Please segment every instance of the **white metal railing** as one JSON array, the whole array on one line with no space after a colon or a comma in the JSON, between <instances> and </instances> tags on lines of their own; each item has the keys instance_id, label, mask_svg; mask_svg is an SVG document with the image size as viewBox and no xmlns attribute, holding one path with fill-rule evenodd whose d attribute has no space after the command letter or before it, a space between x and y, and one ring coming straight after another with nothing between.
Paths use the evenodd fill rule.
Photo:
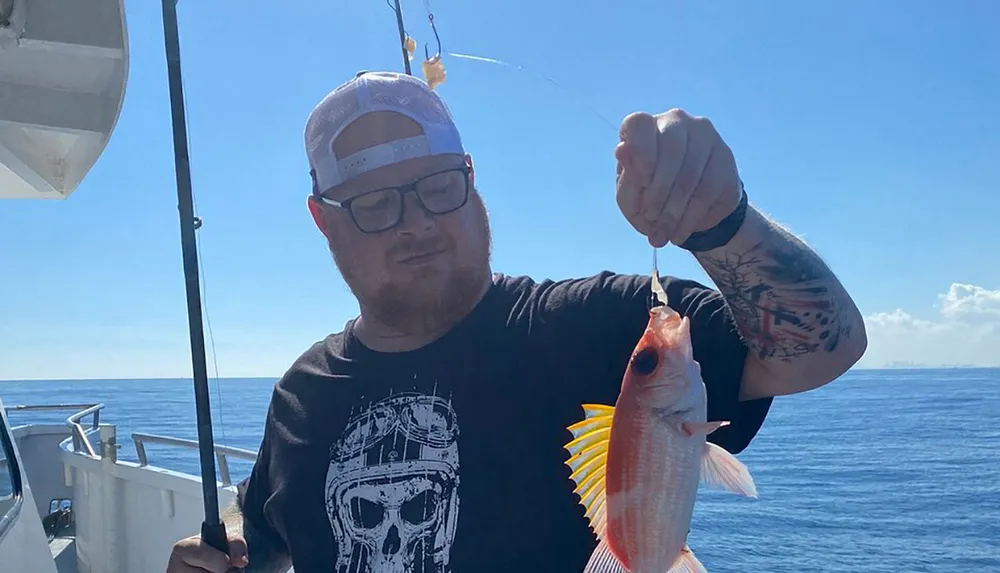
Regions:
<instances>
[{"instance_id":1,"label":"white metal railing","mask_svg":"<svg viewBox=\"0 0 1000 573\"><path fill-rule=\"evenodd\" d=\"M98 432L100 424L100 411L105 408L105 404L52 404L50 405L25 405L5 406L6 412L25 412L77 410L76 413L67 418L66 424L70 427L73 439L74 450L79 451L82 447L88 455L98 457L90 441L87 432L79 421L87 415L94 415L89 430Z\"/></svg>"},{"instance_id":2,"label":"white metal railing","mask_svg":"<svg viewBox=\"0 0 1000 573\"><path fill-rule=\"evenodd\" d=\"M36 419L21 432L24 439L40 438L28 459L36 460L40 479L32 485L41 502L55 498L72 500L76 558L81 571L147 573L163 572L173 543L196 532L204 517L203 489L197 471L171 470L168 464L156 464L159 458L186 459L199 448L196 441L129 431L139 459L116 459L127 434L119 436L103 405L78 404L72 412L43 416L49 423ZM238 496L234 482L241 478L243 464L256 459L256 452L219 445L215 450L222 476L217 498L221 507L230 506ZM69 407L53 405L8 408L21 411L58 410ZM46 503L38 508L41 515L49 514ZM8 573L4 563L0 563L0 573ZM59 443L58 450L51 452L54 441ZM150 447L167 451L149 452Z\"/></svg>"},{"instance_id":3,"label":"white metal railing","mask_svg":"<svg viewBox=\"0 0 1000 573\"><path fill-rule=\"evenodd\" d=\"M133 432L132 437L137 453L140 466L147 466L148 462L145 447L145 443L178 446L195 450L199 449L198 441L165 436ZM228 462L228 457L252 461L256 460L257 454L253 451L225 446L216 445L214 448L221 480L224 486L232 485Z\"/></svg>"},{"instance_id":4,"label":"white metal railing","mask_svg":"<svg viewBox=\"0 0 1000 573\"><path fill-rule=\"evenodd\" d=\"M100 410L104 409L104 404L96 404L76 413L67 418L66 423L70 427L73 434L73 440L74 450L79 451L81 444L89 456L98 457L87 435L79 421L87 415L93 415L94 417L91 430L99 430L99 422Z\"/></svg>"},{"instance_id":5,"label":"white metal railing","mask_svg":"<svg viewBox=\"0 0 1000 573\"><path fill-rule=\"evenodd\" d=\"M105 408L105 404L54 404L50 405L20 405L4 407L7 412L79 410L65 420L67 425L71 430L74 451L85 453L92 457L102 457L109 453L113 461L117 461L117 451L97 453L88 434L100 430L100 413ZM145 433L133 432L132 436L140 467L149 466L145 444L155 444L177 446L187 449L198 450L199 446L198 441ZM228 458L240 459L253 462L258 453L248 450L226 446L216 445L214 449L222 483L227 486L232 484ZM87 415L93 415L93 421L87 428L80 422Z\"/></svg>"},{"instance_id":6,"label":"white metal railing","mask_svg":"<svg viewBox=\"0 0 1000 573\"><path fill-rule=\"evenodd\" d=\"M30 405L21 405L5 406L4 408L8 413L18 411L49 411L78 410L88 408L97 405L93 403L70 403L68 404L52 404Z\"/></svg>"}]
</instances>

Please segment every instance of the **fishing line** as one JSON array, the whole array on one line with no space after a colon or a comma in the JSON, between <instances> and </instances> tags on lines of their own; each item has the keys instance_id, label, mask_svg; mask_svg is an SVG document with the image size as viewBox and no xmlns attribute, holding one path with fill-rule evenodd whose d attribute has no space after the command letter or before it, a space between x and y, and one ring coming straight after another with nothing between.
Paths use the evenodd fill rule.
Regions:
<instances>
[{"instance_id":1,"label":"fishing line","mask_svg":"<svg viewBox=\"0 0 1000 573\"><path fill-rule=\"evenodd\" d=\"M456 58L500 65L513 68L550 83L587 109L596 117L609 127L617 135L620 130L594 107L573 92L550 77L532 71L519 64L515 64L493 58L454 52L444 52L448 55Z\"/></svg>"},{"instance_id":2,"label":"fishing line","mask_svg":"<svg viewBox=\"0 0 1000 573\"><path fill-rule=\"evenodd\" d=\"M592 105L551 77L529 70L521 65L512 63L495 58L441 50L441 41L434 23L433 12L429 0L423 0L424 8L438 44L438 52L434 59L440 58L443 53L455 58L509 67L528 74L551 84L589 111L599 120L610 128L615 134L620 136L619 128L602 114ZM659 250L653 246L653 275L659 277L657 254ZM442 75L433 82L430 77L426 78L432 89L444 78L443 68L439 71ZM413 44L404 46L404 50L409 53L412 60ZM651 295L651 307L655 305L658 300L654 291ZM385 0L387 4L398 16L398 12L389 0ZM412 42L412 38L404 31L400 31L406 36L405 41ZM426 77L429 71L425 61L424 73ZM425 48L425 54L430 61L431 59Z\"/></svg>"},{"instance_id":3,"label":"fishing line","mask_svg":"<svg viewBox=\"0 0 1000 573\"><path fill-rule=\"evenodd\" d=\"M217 354L207 301L207 281L205 277L204 263L200 246L201 244L200 238L196 236L196 250L198 255L199 271L201 276L200 283L201 283L203 312L209 339L210 349L213 369L215 374L214 384L218 406L219 430L222 435L221 440L222 445L228 445L226 437L223 416L223 409L220 376L218 366ZM196 197L192 196L196 217L198 209Z\"/></svg>"},{"instance_id":4,"label":"fishing line","mask_svg":"<svg viewBox=\"0 0 1000 573\"><path fill-rule=\"evenodd\" d=\"M574 99L581 105L588 109L591 113L614 131L617 136L619 129L593 106L562 85L552 78L529 70L523 66L493 58L454 52L444 52L452 57L510 67L531 75L548 82L564 92L568 96ZM659 250L652 246L653 264L653 271L655 276L659 276L657 255ZM650 307L654 306L659 302L655 293L651 293ZM429 0L425 0L426 6Z\"/></svg>"},{"instance_id":5,"label":"fishing line","mask_svg":"<svg viewBox=\"0 0 1000 573\"><path fill-rule=\"evenodd\" d=\"M200 276L199 281L201 296L202 313L209 339L212 366L216 377L212 380L216 395L218 423L218 429L221 434L221 445L228 446L224 425L221 386L216 349L213 330L211 324L207 301L207 282L205 277L204 262L201 250L201 240L196 225L195 236L195 247L197 255ZM197 195L192 188L191 192L194 215L199 219L198 210ZM184 121L186 128L190 125L188 119L188 106L184 106ZM193 139L190 129L186 129L188 136L188 148L192 148ZM181 93L186 92L185 81L182 75L181 80Z\"/></svg>"},{"instance_id":6,"label":"fishing line","mask_svg":"<svg viewBox=\"0 0 1000 573\"><path fill-rule=\"evenodd\" d=\"M611 129L617 136L619 132L618 128L592 105L581 98L551 77L529 70L523 66L494 58L469 54L447 51L441 49L441 41L435 23L430 0L423 0L424 10L438 46L438 53L432 58L429 54L425 43L425 55L429 61L438 59L445 54L456 58L509 67L536 77L551 84L575 100ZM392 11L396 13L396 9L388 0L384 0ZM411 40L408 33L404 31L407 41ZM407 50L412 58L411 49ZM428 71L425 66L425 76ZM432 82L431 89L435 88Z\"/></svg>"}]
</instances>

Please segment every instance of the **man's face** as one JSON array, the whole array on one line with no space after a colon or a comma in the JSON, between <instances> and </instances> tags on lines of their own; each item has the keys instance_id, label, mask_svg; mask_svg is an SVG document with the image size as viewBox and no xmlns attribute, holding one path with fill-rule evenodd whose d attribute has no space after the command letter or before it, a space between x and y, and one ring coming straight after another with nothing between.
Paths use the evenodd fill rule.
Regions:
<instances>
[{"instance_id":1,"label":"man's face","mask_svg":"<svg viewBox=\"0 0 1000 573\"><path fill-rule=\"evenodd\" d=\"M451 169L468 169L468 199L462 207L440 216L426 212L415 192L404 193L401 217L396 227L368 234L359 229L348 211L310 198L309 207L316 223L327 239L336 264L365 312L387 325L405 328L432 328L440 321L449 322L459 318L471 308L489 277L490 233L485 207L475 189L471 159L457 154L416 158L363 173L323 193L325 197L342 202L374 190L407 185L427 176ZM373 112L360 118L342 132L334 144L335 153L342 157L373 145L420 134L420 126L404 116L390 112ZM355 200L355 214L364 217L363 208L383 209L385 204L367 200ZM453 185L464 186L464 174L454 172L447 176ZM436 182L429 180L422 189L432 189Z\"/></svg>"}]
</instances>

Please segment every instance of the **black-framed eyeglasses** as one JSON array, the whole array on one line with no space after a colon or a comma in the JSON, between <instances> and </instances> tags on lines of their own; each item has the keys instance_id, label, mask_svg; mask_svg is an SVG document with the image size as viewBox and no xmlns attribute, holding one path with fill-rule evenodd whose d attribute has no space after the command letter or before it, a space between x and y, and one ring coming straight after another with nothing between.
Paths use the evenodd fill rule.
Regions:
<instances>
[{"instance_id":1,"label":"black-framed eyeglasses","mask_svg":"<svg viewBox=\"0 0 1000 573\"><path fill-rule=\"evenodd\" d=\"M443 170L424 176L405 185L372 190L343 201L337 201L315 192L316 198L327 204L348 211L355 225L364 233L379 233L395 227L401 221L404 211L404 195L409 192L415 192L420 206L428 213L434 215L443 215L461 208L468 200L470 184L470 169L466 166Z\"/></svg>"}]
</instances>

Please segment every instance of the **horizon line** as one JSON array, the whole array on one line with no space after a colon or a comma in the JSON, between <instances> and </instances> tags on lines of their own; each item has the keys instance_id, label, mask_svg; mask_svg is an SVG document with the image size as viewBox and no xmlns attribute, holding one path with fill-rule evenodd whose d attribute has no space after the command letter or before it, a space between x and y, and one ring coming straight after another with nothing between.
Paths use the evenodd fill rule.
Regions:
<instances>
[{"instance_id":1,"label":"horizon line","mask_svg":"<svg viewBox=\"0 0 1000 573\"><path fill-rule=\"evenodd\" d=\"M4 382L71 382L120 381L174 381L193 382L193 377L159 376L149 377L85 377L75 378L67 377L45 378L0 378L0 385ZM1000 365L988 366L966 365L898 365L900 366L862 367L856 367L849 369L846 373L861 371L892 371L915 370L972 370L979 369L983 370L1000 369ZM257 375L255 376L229 376L209 377L208 380L279 380L282 376L268 375Z\"/></svg>"}]
</instances>

